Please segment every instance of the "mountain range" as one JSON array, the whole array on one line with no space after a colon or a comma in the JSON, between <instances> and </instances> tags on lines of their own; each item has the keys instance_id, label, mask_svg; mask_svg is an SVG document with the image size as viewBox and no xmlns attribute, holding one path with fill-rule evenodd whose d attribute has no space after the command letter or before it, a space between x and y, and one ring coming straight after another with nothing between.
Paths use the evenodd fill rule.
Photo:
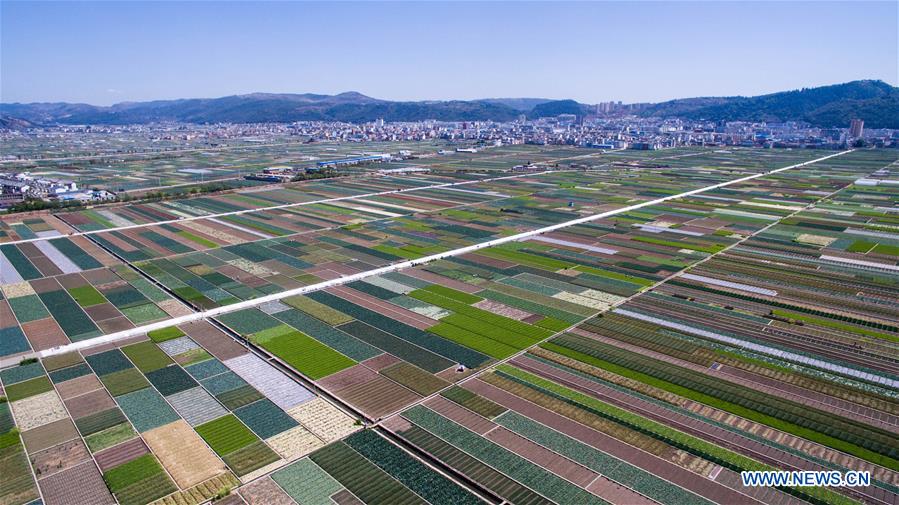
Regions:
<instances>
[{"instance_id":1,"label":"mountain range","mask_svg":"<svg viewBox=\"0 0 899 505\"><path fill-rule=\"evenodd\" d=\"M392 101L376 99L356 92L347 92L335 95L257 93L216 98L185 99L119 103L111 106L98 106L76 103L0 103L0 128L26 127L32 125L75 124L134 124L170 121L193 123L232 122L237 123L312 121L366 122L381 118L387 121L414 121L430 119L446 121L513 120L524 114L531 118L550 117L562 114L590 114L596 107L571 100L554 100L538 98L495 98L476 100L422 101ZM899 128L899 89L881 81L866 80L750 97L739 96L687 98L652 104L639 104L638 114L645 117L679 117L684 119L774 121L805 121L820 127L846 127L852 118L861 118L872 128Z\"/></svg>"},{"instance_id":2,"label":"mountain range","mask_svg":"<svg viewBox=\"0 0 899 505\"><path fill-rule=\"evenodd\" d=\"M775 93L753 97L715 97L680 99L660 103L641 109L640 114L644 116L667 117L678 117L689 119L768 121L777 122L791 120L805 121L820 127L846 127L852 118L864 119L866 127L879 128L899 128L899 89L882 81L863 80L841 84Z\"/></svg>"}]
</instances>

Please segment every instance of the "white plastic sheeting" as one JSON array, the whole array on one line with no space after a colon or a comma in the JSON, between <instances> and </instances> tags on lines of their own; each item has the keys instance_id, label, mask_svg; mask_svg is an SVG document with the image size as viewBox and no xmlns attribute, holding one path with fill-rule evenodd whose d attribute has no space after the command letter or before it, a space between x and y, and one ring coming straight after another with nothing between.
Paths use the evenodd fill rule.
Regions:
<instances>
[{"instance_id":1,"label":"white plastic sheeting","mask_svg":"<svg viewBox=\"0 0 899 505\"><path fill-rule=\"evenodd\" d=\"M702 282L708 284L720 286L770 296L777 296L778 292L774 290L754 286L746 284L722 280L714 278L687 273L683 273L680 277L686 279Z\"/></svg>"},{"instance_id":2,"label":"white plastic sheeting","mask_svg":"<svg viewBox=\"0 0 899 505\"><path fill-rule=\"evenodd\" d=\"M226 360L223 363L243 379L285 411L315 397L312 393L262 359L250 352L237 357Z\"/></svg>"},{"instance_id":3,"label":"white plastic sheeting","mask_svg":"<svg viewBox=\"0 0 899 505\"><path fill-rule=\"evenodd\" d=\"M895 388L899 387L899 381L814 358L743 340L736 338L651 316L621 308L617 308L612 312L655 324L719 341L790 361L800 363L873 382Z\"/></svg>"}]
</instances>

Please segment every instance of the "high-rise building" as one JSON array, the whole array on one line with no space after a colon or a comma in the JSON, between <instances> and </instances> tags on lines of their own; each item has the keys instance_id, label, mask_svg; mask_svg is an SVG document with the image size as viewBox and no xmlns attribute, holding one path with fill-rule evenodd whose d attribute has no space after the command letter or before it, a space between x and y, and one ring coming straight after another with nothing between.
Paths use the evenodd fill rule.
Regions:
<instances>
[{"instance_id":1,"label":"high-rise building","mask_svg":"<svg viewBox=\"0 0 899 505\"><path fill-rule=\"evenodd\" d=\"M849 131L850 137L855 138L862 137L864 125L864 121L860 119L852 119Z\"/></svg>"}]
</instances>

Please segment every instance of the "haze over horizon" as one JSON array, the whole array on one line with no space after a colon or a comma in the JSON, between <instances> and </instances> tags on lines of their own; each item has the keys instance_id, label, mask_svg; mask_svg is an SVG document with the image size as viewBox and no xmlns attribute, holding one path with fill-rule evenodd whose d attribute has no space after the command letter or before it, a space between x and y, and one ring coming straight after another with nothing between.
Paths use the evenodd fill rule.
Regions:
<instances>
[{"instance_id":1,"label":"haze over horizon","mask_svg":"<svg viewBox=\"0 0 899 505\"><path fill-rule=\"evenodd\" d=\"M0 4L0 102L81 102L100 106L129 101L216 97L257 92L335 94L352 90L378 99L403 101L525 97L577 100L588 104L618 99L630 104L699 96L753 95L867 79L880 79L894 86L899 84L897 58L897 2L818 2L812 10L809 3L604 2L594 3L355 3L350 10L346 4L301 3L139 2L31 2L5 1ZM756 35L758 26L765 26L765 36Z\"/></svg>"}]
</instances>

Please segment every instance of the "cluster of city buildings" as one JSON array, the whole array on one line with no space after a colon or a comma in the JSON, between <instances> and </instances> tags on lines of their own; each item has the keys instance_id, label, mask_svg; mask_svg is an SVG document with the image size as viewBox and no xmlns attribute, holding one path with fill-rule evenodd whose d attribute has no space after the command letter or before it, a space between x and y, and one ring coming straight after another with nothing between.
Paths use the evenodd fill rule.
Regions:
<instances>
[{"instance_id":1,"label":"cluster of city buildings","mask_svg":"<svg viewBox=\"0 0 899 505\"><path fill-rule=\"evenodd\" d=\"M416 141L430 140L473 141L489 145L506 144L568 145L606 149L658 149L682 146L736 146L778 148L809 148L836 149L859 143L873 147L899 147L899 130L865 129L863 121L855 120L844 128L820 128L799 122L691 121L679 119L646 118L620 113L627 106L619 103L608 102L598 105L605 113L588 116L562 114L555 117L530 120L523 117L511 122L477 121L453 122L425 121L409 123L386 123L381 121L359 124L307 122L273 126L285 129L291 134L323 141L363 142Z\"/></svg>"},{"instance_id":2,"label":"cluster of city buildings","mask_svg":"<svg viewBox=\"0 0 899 505\"><path fill-rule=\"evenodd\" d=\"M798 122L768 123L711 121L689 121L678 119L619 117L586 117L564 114L559 116L532 121L508 123L475 122L444 133L440 137L455 140L474 140L488 143L556 145L568 145L588 148L649 150L685 146L733 146L775 148L805 148L838 149L862 142L865 146L882 147L899 147L899 130L865 130L863 121L855 120L846 128L822 129Z\"/></svg>"},{"instance_id":3,"label":"cluster of city buildings","mask_svg":"<svg viewBox=\"0 0 899 505\"><path fill-rule=\"evenodd\" d=\"M463 122L424 121L409 123L386 123L381 121L359 124L310 122L272 126L292 134L323 141L361 142L420 141L429 140L474 141L489 145L504 144L572 145L590 148L613 149L659 149L672 147L705 145L805 148L842 148L861 140L867 145L875 147L899 147L899 130L865 129L862 120L855 120L845 128L820 128L798 122L690 121L678 119L644 118L631 115L611 115L582 116L563 114L555 117L530 120L523 118L510 122L479 121ZM627 106L610 103L599 105L608 108Z\"/></svg>"},{"instance_id":4,"label":"cluster of city buildings","mask_svg":"<svg viewBox=\"0 0 899 505\"><path fill-rule=\"evenodd\" d=\"M854 120L843 128L820 128L799 122L695 121L635 116L629 105L618 102L605 102L596 105L597 113L585 116L570 114L530 120L524 117L509 122L479 121L446 122L433 120L412 122L387 122L380 120L357 124L319 121L288 123L191 125L176 124L111 126L59 126L41 130L65 133L139 133L162 145L160 150L175 149L179 146L216 147L238 140L242 142L271 142L272 136L301 137L310 142L407 142L435 140L476 142L488 145L505 144L569 145L605 149L658 149L681 146L705 145L808 148L841 148L860 142L873 147L899 147L899 130L865 129L863 120ZM40 134L41 132L0 132L0 139L5 135ZM378 160L344 160L335 163L353 164Z\"/></svg>"}]
</instances>

